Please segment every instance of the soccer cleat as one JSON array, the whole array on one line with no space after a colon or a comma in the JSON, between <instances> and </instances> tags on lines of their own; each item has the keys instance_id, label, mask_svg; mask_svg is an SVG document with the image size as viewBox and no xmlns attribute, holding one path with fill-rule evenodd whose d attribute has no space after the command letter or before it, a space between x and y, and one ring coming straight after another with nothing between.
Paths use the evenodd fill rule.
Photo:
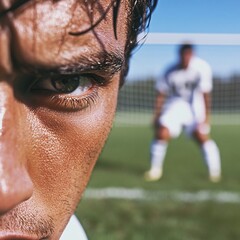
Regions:
<instances>
[{"instance_id":1,"label":"soccer cleat","mask_svg":"<svg viewBox=\"0 0 240 240\"><path fill-rule=\"evenodd\" d=\"M217 175L211 175L209 176L209 180L213 183L217 183L221 181L221 175L219 174Z\"/></svg>"},{"instance_id":2,"label":"soccer cleat","mask_svg":"<svg viewBox=\"0 0 240 240\"><path fill-rule=\"evenodd\" d=\"M155 181L159 180L162 176L162 169L159 169L156 168L152 169L148 170L150 171L145 172L144 177L145 180L148 181Z\"/></svg>"}]
</instances>

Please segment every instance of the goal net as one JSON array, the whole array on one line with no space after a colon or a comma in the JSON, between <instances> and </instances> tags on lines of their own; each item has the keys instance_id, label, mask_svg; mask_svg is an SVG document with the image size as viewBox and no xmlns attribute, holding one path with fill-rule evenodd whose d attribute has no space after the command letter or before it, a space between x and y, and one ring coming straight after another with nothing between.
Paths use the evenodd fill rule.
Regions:
<instances>
[{"instance_id":1,"label":"goal net","mask_svg":"<svg viewBox=\"0 0 240 240\"><path fill-rule=\"evenodd\" d=\"M145 78L133 79L128 79L127 81L120 91L119 95L118 106L116 117L116 124L151 124L155 97L156 93L155 86L156 77L143 77ZM228 76L214 76L213 81L212 104L212 111L211 120L212 124L240 124L240 74L233 73ZM191 42L197 45L240 45L240 35L234 34L227 35L221 34L191 34L191 36L184 34L154 34L150 34L150 38L146 39L146 44L178 44L184 42L184 39L191 39Z\"/></svg>"}]
</instances>

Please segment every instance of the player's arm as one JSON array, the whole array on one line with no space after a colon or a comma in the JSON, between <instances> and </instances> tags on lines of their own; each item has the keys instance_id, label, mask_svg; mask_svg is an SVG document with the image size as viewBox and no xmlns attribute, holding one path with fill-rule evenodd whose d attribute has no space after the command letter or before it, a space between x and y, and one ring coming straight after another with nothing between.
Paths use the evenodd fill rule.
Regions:
<instances>
[{"instance_id":1,"label":"player's arm","mask_svg":"<svg viewBox=\"0 0 240 240\"><path fill-rule=\"evenodd\" d=\"M205 110L205 120L204 118L203 122L199 123L198 128L198 133L200 133L199 138L208 139L208 137L207 137L210 131L210 121L211 105L211 94L209 93L203 93L204 104Z\"/></svg>"},{"instance_id":2,"label":"player's arm","mask_svg":"<svg viewBox=\"0 0 240 240\"><path fill-rule=\"evenodd\" d=\"M211 94L213 87L213 80L212 71L210 66L207 62L203 61L199 64L200 68L200 88L202 92L204 101L205 109L205 119L203 123L205 125L209 125L210 121L211 107Z\"/></svg>"},{"instance_id":3,"label":"player's arm","mask_svg":"<svg viewBox=\"0 0 240 240\"><path fill-rule=\"evenodd\" d=\"M203 121L207 124L209 124L210 117L211 111L211 93L203 93L204 102L205 108L205 121Z\"/></svg>"},{"instance_id":4,"label":"player's arm","mask_svg":"<svg viewBox=\"0 0 240 240\"><path fill-rule=\"evenodd\" d=\"M154 108L154 116L153 120L154 126L157 126L158 124L159 118L161 114L162 110L166 95L158 91L156 96Z\"/></svg>"},{"instance_id":5,"label":"player's arm","mask_svg":"<svg viewBox=\"0 0 240 240\"><path fill-rule=\"evenodd\" d=\"M157 79L156 86L156 95L154 107L153 123L154 127L158 127L159 123L159 118L162 112L162 111L166 96L169 94L170 88L169 90L168 77L168 71L166 71L166 72L164 75Z\"/></svg>"}]
</instances>

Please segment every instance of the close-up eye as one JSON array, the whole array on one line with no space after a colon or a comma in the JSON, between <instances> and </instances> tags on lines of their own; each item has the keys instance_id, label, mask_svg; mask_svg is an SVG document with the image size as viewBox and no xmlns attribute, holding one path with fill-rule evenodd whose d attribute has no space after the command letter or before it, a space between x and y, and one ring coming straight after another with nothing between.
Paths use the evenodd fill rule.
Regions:
<instances>
[{"instance_id":1,"label":"close-up eye","mask_svg":"<svg viewBox=\"0 0 240 240\"><path fill-rule=\"evenodd\" d=\"M88 107L92 104L97 100L99 87L104 85L104 80L101 78L94 75L86 74L80 75L59 75L48 77L41 77L30 87L29 91L32 97L37 105L43 105L47 107L63 111L76 111L84 109Z\"/></svg>"},{"instance_id":2,"label":"close-up eye","mask_svg":"<svg viewBox=\"0 0 240 240\"><path fill-rule=\"evenodd\" d=\"M83 95L94 86L94 78L87 75L79 75L71 76L65 75L67 76L58 76L49 78L45 78L38 81L32 86L31 90L47 91L49 92L61 94L66 94L74 96L79 96Z\"/></svg>"}]
</instances>

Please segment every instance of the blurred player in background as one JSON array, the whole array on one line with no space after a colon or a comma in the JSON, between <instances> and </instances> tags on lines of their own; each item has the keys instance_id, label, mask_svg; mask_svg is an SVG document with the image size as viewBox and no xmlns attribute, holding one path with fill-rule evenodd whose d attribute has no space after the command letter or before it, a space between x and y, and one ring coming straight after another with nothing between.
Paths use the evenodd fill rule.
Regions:
<instances>
[{"instance_id":1,"label":"blurred player in background","mask_svg":"<svg viewBox=\"0 0 240 240\"><path fill-rule=\"evenodd\" d=\"M210 96L212 89L212 72L208 63L194 55L194 47L190 44L184 44L180 46L179 53L179 61L165 72L164 77L158 80L156 85L157 93L154 116L155 138L151 146L151 165L150 170L145 173L145 179L148 181L154 181L158 180L162 177L163 169L163 164L169 140L179 136L183 127L186 133L192 137L198 144L201 149L204 158L208 168L210 182L218 182L221 178L221 169L219 149L214 141L209 137L210 129L209 117L210 113Z\"/></svg>"}]
</instances>

